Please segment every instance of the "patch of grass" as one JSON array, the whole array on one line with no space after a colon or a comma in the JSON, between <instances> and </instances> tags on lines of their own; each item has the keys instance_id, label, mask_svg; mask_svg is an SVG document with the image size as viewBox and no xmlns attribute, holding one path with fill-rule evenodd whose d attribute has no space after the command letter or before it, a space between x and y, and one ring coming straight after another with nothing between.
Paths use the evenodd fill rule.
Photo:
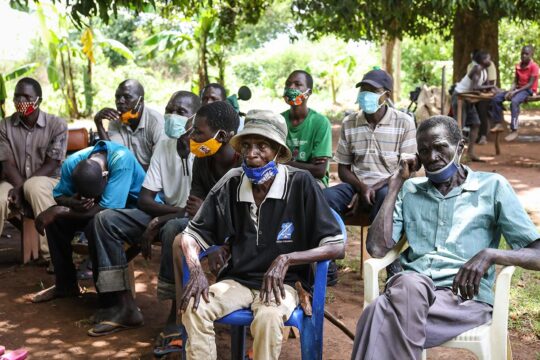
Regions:
<instances>
[{"instance_id":1,"label":"patch of grass","mask_svg":"<svg viewBox=\"0 0 540 360\"><path fill-rule=\"evenodd\" d=\"M329 288L328 288L326 293L326 297L325 302L326 304L330 304L334 302L335 300L335 294L333 290Z\"/></svg>"},{"instance_id":2,"label":"patch of grass","mask_svg":"<svg viewBox=\"0 0 540 360\"><path fill-rule=\"evenodd\" d=\"M509 328L518 332L532 334L538 339L540 339L540 272L525 270L517 267L512 279L512 285L510 291L511 296L510 303Z\"/></svg>"},{"instance_id":3,"label":"patch of grass","mask_svg":"<svg viewBox=\"0 0 540 360\"><path fill-rule=\"evenodd\" d=\"M352 256L348 254L344 259L340 259L336 260L336 263L338 267L341 271L357 273L361 272L360 271L360 256Z\"/></svg>"}]
</instances>

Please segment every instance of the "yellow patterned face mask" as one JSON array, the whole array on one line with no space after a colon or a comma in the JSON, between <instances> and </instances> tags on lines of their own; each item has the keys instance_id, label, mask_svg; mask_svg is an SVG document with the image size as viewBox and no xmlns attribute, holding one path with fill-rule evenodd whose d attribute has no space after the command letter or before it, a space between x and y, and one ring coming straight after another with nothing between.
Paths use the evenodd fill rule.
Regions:
<instances>
[{"instance_id":1,"label":"yellow patterned face mask","mask_svg":"<svg viewBox=\"0 0 540 360\"><path fill-rule=\"evenodd\" d=\"M132 119L136 119L139 118L140 114L140 102L142 98L143 97L139 97L136 104L133 108L133 109L128 111L121 114L120 119L123 124L129 125L129 124Z\"/></svg>"},{"instance_id":2,"label":"yellow patterned face mask","mask_svg":"<svg viewBox=\"0 0 540 360\"><path fill-rule=\"evenodd\" d=\"M217 151L222 147L222 143L217 140L216 137L219 131L214 135L214 137L204 142L200 143L190 139L190 150L197 158L201 158L211 156L217 153Z\"/></svg>"}]
</instances>

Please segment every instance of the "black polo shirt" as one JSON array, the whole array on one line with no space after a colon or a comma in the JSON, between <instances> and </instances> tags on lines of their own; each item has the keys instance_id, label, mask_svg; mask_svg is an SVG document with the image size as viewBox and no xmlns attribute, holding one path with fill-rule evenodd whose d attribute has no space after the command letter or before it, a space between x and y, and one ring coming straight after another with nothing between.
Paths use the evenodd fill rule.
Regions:
<instances>
[{"instance_id":1,"label":"black polo shirt","mask_svg":"<svg viewBox=\"0 0 540 360\"><path fill-rule=\"evenodd\" d=\"M343 237L338 223L334 217L319 187L312 176L306 171L278 164L278 172L266 197L258 209L254 202L251 183L241 168L232 169L217 183L207 196L200 210L190 222L184 233L193 237L203 250L213 245L231 244L231 259L218 276L218 280L233 279L252 289L260 289L264 275L277 255L308 250L327 244L343 243ZM308 285L310 265L290 266L284 282L292 286L298 280Z\"/></svg>"},{"instance_id":2,"label":"black polo shirt","mask_svg":"<svg viewBox=\"0 0 540 360\"><path fill-rule=\"evenodd\" d=\"M202 158L195 158L193 163L192 172L192 177L190 194L204 200L208 193L219 180L215 175L213 171L215 159L215 155ZM241 166L242 159L239 155L234 166Z\"/></svg>"}]
</instances>

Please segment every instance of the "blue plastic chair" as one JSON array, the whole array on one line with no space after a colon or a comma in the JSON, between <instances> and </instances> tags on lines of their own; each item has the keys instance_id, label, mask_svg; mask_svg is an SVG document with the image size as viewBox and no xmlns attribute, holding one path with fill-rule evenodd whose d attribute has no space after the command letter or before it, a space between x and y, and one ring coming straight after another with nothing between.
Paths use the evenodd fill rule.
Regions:
<instances>
[{"instance_id":1,"label":"blue plastic chair","mask_svg":"<svg viewBox=\"0 0 540 360\"><path fill-rule=\"evenodd\" d=\"M314 284L312 290L312 316L306 316L300 305L295 309L290 317L284 325L296 327L300 331L301 352L303 360L321 360L323 353L323 333L324 311L327 283L327 274L330 260L317 262L316 266ZM253 320L253 312L249 309L242 309L233 312L217 320L216 323L231 325L231 360L244 360L245 354L245 342L246 326L249 326ZM347 234L345 226L340 216L333 209L332 212L339 224L345 241L347 240ZM184 258L183 265L183 285L187 284L189 279L189 270ZM200 260L216 249L213 247L199 255ZM186 344L187 336L184 330L185 337L184 344Z\"/></svg>"}]
</instances>

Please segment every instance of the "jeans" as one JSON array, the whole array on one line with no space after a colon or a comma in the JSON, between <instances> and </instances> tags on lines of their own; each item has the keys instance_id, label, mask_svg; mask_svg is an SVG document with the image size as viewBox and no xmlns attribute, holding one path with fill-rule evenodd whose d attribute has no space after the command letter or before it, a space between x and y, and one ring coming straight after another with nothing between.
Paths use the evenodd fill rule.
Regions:
<instances>
[{"instance_id":1,"label":"jeans","mask_svg":"<svg viewBox=\"0 0 540 360\"><path fill-rule=\"evenodd\" d=\"M189 222L189 218L177 218L168 221L160 230L159 237L162 244L162 248L159 274L158 279L157 291L158 299L163 300L175 300L175 279L173 257L173 244L175 237L183 231L187 226Z\"/></svg>"},{"instance_id":2,"label":"jeans","mask_svg":"<svg viewBox=\"0 0 540 360\"><path fill-rule=\"evenodd\" d=\"M101 293L124 291L130 289L128 266L128 260L126 256L126 249L134 247L138 248L140 244L143 233L152 217L146 213L138 209L107 209L97 214L94 220L92 230L93 240L89 239L89 246L93 264L94 279L97 290Z\"/></svg>"},{"instance_id":3,"label":"jeans","mask_svg":"<svg viewBox=\"0 0 540 360\"><path fill-rule=\"evenodd\" d=\"M77 281L76 270L73 262L72 253L73 251L71 243L75 233L82 230L91 244L92 241L91 232L93 225L94 219L90 219L78 220L58 218L46 227L46 232L51 260L54 266L55 274L55 279L56 289L60 292L68 292L77 288Z\"/></svg>"},{"instance_id":4,"label":"jeans","mask_svg":"<svg viewBox=\"0 0 540 360\"><path fill-rule=\"evenodd\" d=\"M511 122L510 126L512 131L516 131L518 128L518 119L520 111L520 106L527 98L533 94L531 90L529 89L520 91L513 96L511 100ZM491 103L491 117L494 123L498 123L502 122L503 118L503 109L502 104L505 100L505 97L508 92L502 92L504 93L499 93L492 98Z\"/></svg>"},{"instance_id":5,"label":"jeans","mask_svg":"<svg viewBox=\"0 0 540 360\"><path fill-rule=\"evenodd\" d=\"M341 215L348 210L347 206L349 205L356 191L352 185L346 183L342 183L325 189L324 188L323 193L330 207ZM370 224L374 220L388 192L388 186L386 185L377 190L373 206L363 203L359 204L363 209L370 214L369 218Z\"/></svg>"}]
</instances>

